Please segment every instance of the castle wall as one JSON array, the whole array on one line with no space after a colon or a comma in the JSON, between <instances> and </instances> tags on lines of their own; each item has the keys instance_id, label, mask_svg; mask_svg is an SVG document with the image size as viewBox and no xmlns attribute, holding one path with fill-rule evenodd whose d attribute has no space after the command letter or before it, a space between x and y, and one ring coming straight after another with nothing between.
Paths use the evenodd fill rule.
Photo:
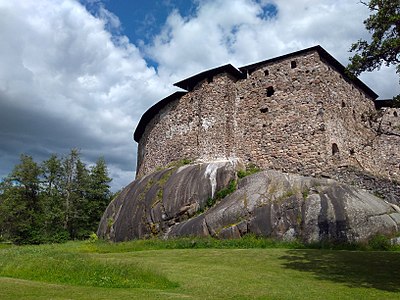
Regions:
<instances>
[{"instance_id":1,"label":"castle wall","mask_svg":"<svg viewBox=\"0 0 400 300\"><path fill-rule=\"evenodd\" d=\"M367 121L376 131L377 135L366 144L362 150L363 164L363 168L372 173L388 179L400 182L400 108L385 108L371 115L370 115Z\"/></svg>"},{"instance_id":2,"label":"castle wall","mask_svg":"<svg viewBox=\"0 0 400 300\"><path fill-rule=\"evenodd\" d=\"M183 159L198 159L206 161L222 158L240 158L246 163L253 163L263 168L270 168L310 175L329 173L336 168L351 166L384 176L395 173L394 177L399 176L395 164L400 165L399 141L397 135L377 135L371 119L375 112L373 102L359 89L344 79L340 73L321 60L317 51L259 66L245 79L237 81L226 74L215 75L211 82L205 80L197 85L194 90L163 108L148 125L139 143L137 175L141 176L166 165L172 161ZM388 128L392 128L400 118L393 112L385 117L383 124Z\"/></svg>"},{"instance_id":3,"label":"castle wall","mask_svg":"<svg viewBox=\"0 0 400 300\"><path fill-rule=\"evenodd\" d=\"M219 75L214 77L212 82L203 81L199 83L193 91L174 101L162 109L147 126L139 144L137 174L140 176L164 166L173 161L184 159L194 159L213 160L233 156L231 150L234 137L233 114L233 109L235 98L235 80L228 75Z\"/></svg>"}]
</instances>

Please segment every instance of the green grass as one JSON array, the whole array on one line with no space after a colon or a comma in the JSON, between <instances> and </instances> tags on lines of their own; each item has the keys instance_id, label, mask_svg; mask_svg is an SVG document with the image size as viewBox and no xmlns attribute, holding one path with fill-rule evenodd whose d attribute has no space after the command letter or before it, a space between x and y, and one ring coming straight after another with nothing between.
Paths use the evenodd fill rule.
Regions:
<instances>
[{"instance_id":1,"label":"green grass","mask_svg":"<svg viewBox=\"0 0 400 300\"><path fill-rule=\"evenodd\" d=\"M53 283L58 283L72 285L101 287L118 288L134 288L138 287L153 288L164 288L175 287L176 285L157 273L142 267L138 264L101 260L96 259L87 254L65 250L59 246L44 245L40 246L13 247L1 250L0 267L0 276L5 277L25 279Z\"/></svg>"},{"instance_id":2,"label":"green grass","mask_svg":"<svg viewBox=\"0 0 400 300\"><path fill-rule=\"evenodd\" d=\"M111 244L101 241L91 243L85 242L70 242L59 245L51 245L11 247L0 249L0 299L257 299L400 299L400 251L359 251L312 249L294 249L296 243L286 244L250 237L242 240L183 239L168 241L150 240Z\"/></svg>"}]
</instances>

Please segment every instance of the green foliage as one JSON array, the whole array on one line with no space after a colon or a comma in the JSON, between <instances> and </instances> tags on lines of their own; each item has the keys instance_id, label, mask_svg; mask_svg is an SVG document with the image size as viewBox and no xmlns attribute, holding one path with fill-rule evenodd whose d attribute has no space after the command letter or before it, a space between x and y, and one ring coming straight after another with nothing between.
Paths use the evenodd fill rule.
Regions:
<instances>
[{"instance_id":1,"label":"green foliage","mask_svg":"<svg viewBox=\"0 0 400 300\"><path fill-rule=\"evenodd\" d=\"M89 236L88 242L93 243L97 241L98 239L98 237L96 233L91 233Z\"/></svg>"},{"instance_id":2,"label":"green foliage","mask_svg":"<svg viewBox=\"0 0 400 300\"><path fill-rule=\"evenodd\" d=\"M276 248L291 249L316 249L335 250L358 251L400 251L400 247L395 245L391 245L389 238L381 235L372 238L366 243L337 243L324 241L307 244L297 240L291 241L281 241L271 238L267 238L251 234L247 234L242 237L237 239L219 239L211 237L182 237L169 239L165 240L154 237L150 239L136 240L125 242L114 243L100 239L91 243L73 243L69 242L65 244L65 248L71 251L77 251L87 253L122 253L153 250L180 249L272 249ZM74 245L74 249L71 245Z\"/></svg>"},{"instance_id":3,"label":"green foliage","mask_svg":"<svg viewBox=\"0 0 400 300\"><path fill-rule=\"evenodd\" d=\"M185 165L191 164L193 161L190 159L184 158L184 159L173 161L169 163L165 166L164 167L160 166L156 168L156 172L166 169L170 168L174 168L175 169Z\"/></svg>"},{"instance_id":4,"label":"green foliage","mask_svg":"<svg viewBox=\"0 0 400 300\"><path fill-rule=\"evenodd\" d=\"M85 164L81 161L78 150L74 149L65 157L60 158L52 154L49 159L44 161L39 165L29 156L21 155L20 163L16 165L12 173L5 178L0 184L0 235L3 239L11 241L16 244L31 244L63 242L69 239L85 239L95 230L102 215L112 196L109 190L109 184L111 180L108 176L107 169L104 159L100 158L95 165L88 169Z\"/></svg>"},{"instance_id":5,"label":"green foliage","mask_svg":"<svg viewBox=\"0 0 400 300\"><path fill-rule=\"evenodd\" d=\"M167 166L168 168L171 167L178 168L182 166L187 165L192 163L192 160L186 158L176 161L174 161L168 164Z\"/></svg>"},{"instance_id":6,"label":"green foliage","mask_svg":"<svg viewBox=\"0 0 400 300\"><path fill-rule=\"evenodd\" d=\"M30 243L36 244L41 242L42 231L40 225L43 220L43 206L40 197L40 179L41 169L33 160L31 156L21 155L21 163L15 166L12 172L0 185L1 192L0 205L0 235L17 244Z\"/></svg>"},{"instance_id":7,"label":"green foliage","mask_svg":"<svg viewBox=\"0 0 400 300\"><path fill-rule=\"evenodd\" d=\"M381 235L376 235L369 240L367 246L368 244L368 249L374 250L377 251L377 250L384 251L390 250L393 248L394 248L391 244L390 240L388 237Z\"/></svg>"},{"instance_id":8,"label":"green foliage","mask_svg":"<svg viewBox=\"0 0 400 300\"><path fill-rule=\"evenodd\" d=\"M243 178L250 175L260 172L261 170L257 165L253 164L248 164L250 165L247 165L245 170L239 170L237 173L238 178Z\"/></svg>"},{"instance_id":9,"label":"green foliage","mask_svg":"<svg viewBox=\"0 0 400 300\"><path fill-rule=\"evenodd\" d=\"M400 76L400 2L391 0L370 0L368 4L361 2L369 8L371 14L364 22L366 29L372 34L372 38L370 42L361 39L357 42L353 44L350 50L356 52L354 56L350 58L351 62L348 67L349 71L357 75L365 71L371 71L377 69L383 64L387 66L396 65L396 71ZM400 103L400 94L393 98L398 106Z\"/></svg>"},{"instance_id":10,"label":"green foliage","mask_svg":"<svg viewBox=\"0 0 400 300\"><path fill-rule=\"evenodd\" d=\"M205 209L211 208L212 207L218 202L227 196L237 190L237 181L235 180L231 180L228 186L228 187L222 189L217 192L213 198L208 198L206 204ZM199 212L201 213L205 211L203 210Z\"/></svg>"},{"instance_id":11,"label":"green foliage","mask_svg":"<svg viewBox=\"0 0 400 300\"><path fill-rule=\"evenodd\" d=\"M306 200L308 198L309 194L309 192L310 192L308 188L305 188L302 192L303 199Z\"/></svg>"}]
</instances>

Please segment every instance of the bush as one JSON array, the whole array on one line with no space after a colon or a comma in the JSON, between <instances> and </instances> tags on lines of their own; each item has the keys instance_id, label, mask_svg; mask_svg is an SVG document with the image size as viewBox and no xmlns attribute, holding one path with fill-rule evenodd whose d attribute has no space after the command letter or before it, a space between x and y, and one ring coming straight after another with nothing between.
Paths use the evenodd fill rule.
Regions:
<instances>
[{"instance_id":1,"label":"bush","mask_svg":"<svg viewBox=\"0 0 400 300\"><path fill-rule=\"evenodd\" d=\"M388 237L381 235L377 235L373 237L368 241L368 246L371 250L380 251L386 251L391 249L392 247L390 240Z\"/></svg>"},{"instance_id":2,"label":"bush","mask_svg":"<svg viewBox=\"0 0 400 300\"><path fill-rule=\"evenodd\" d=\"M239 170L237 173L238 178L240 178L240 179L245 177L256 173L261 171L261 170L257 165L250 163L252 164L247 165L245 170Z\"/></svg>"},{"instance_id":3,"label":"bush","mask_svg":"<svg viewBox=\"0 0 400 300\"><path fill-rule=\"evenodd\" d=\"M89 235L88 242L93 243L97 241L98 241L98 237L96 233L92 233Z\"/></svg>"}]
</instances>

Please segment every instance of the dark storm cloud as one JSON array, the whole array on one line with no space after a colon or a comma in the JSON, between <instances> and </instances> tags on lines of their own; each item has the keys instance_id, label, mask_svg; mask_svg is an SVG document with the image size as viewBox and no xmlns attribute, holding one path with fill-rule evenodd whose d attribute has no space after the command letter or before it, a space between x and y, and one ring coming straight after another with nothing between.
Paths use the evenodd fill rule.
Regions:
<instances>
[{"instance_id":1,"label":"dark storm cloud","mask_svg":"<svg viewBox=\"0 0 400 300\"><path fill-rule=\"evenodd\" d=\"M107 5L98 5L99 11L90 13L76 0L22 0L0 1L0 176L7 175L18 161L19 154L24 153L32 156L38 161L46 159L53 153L65 155L73 148L79 148L86 164L93 164L99 156L104 156L108 164L115 190L133 180L136 160L136 145L132 139L132 133L140 117L147 108L173 91L172 83L200 71L230 62L238 66L320 44L346 65L351 43L362 37L368 38L362 22L368 15L368 10L356 1L340 0L301 0L295 1L273 0L214 0L192 1L191 14L183 15L181 10L172 5L165 23L153 38L139 48L122 35L124 26L116 15L106 10ZM398 78L393 69L384 68L380 71L361 76L370 87L385 99L399 92ZM100 0L93 1L101 4Z\"/></svg>"}]
</instances>

